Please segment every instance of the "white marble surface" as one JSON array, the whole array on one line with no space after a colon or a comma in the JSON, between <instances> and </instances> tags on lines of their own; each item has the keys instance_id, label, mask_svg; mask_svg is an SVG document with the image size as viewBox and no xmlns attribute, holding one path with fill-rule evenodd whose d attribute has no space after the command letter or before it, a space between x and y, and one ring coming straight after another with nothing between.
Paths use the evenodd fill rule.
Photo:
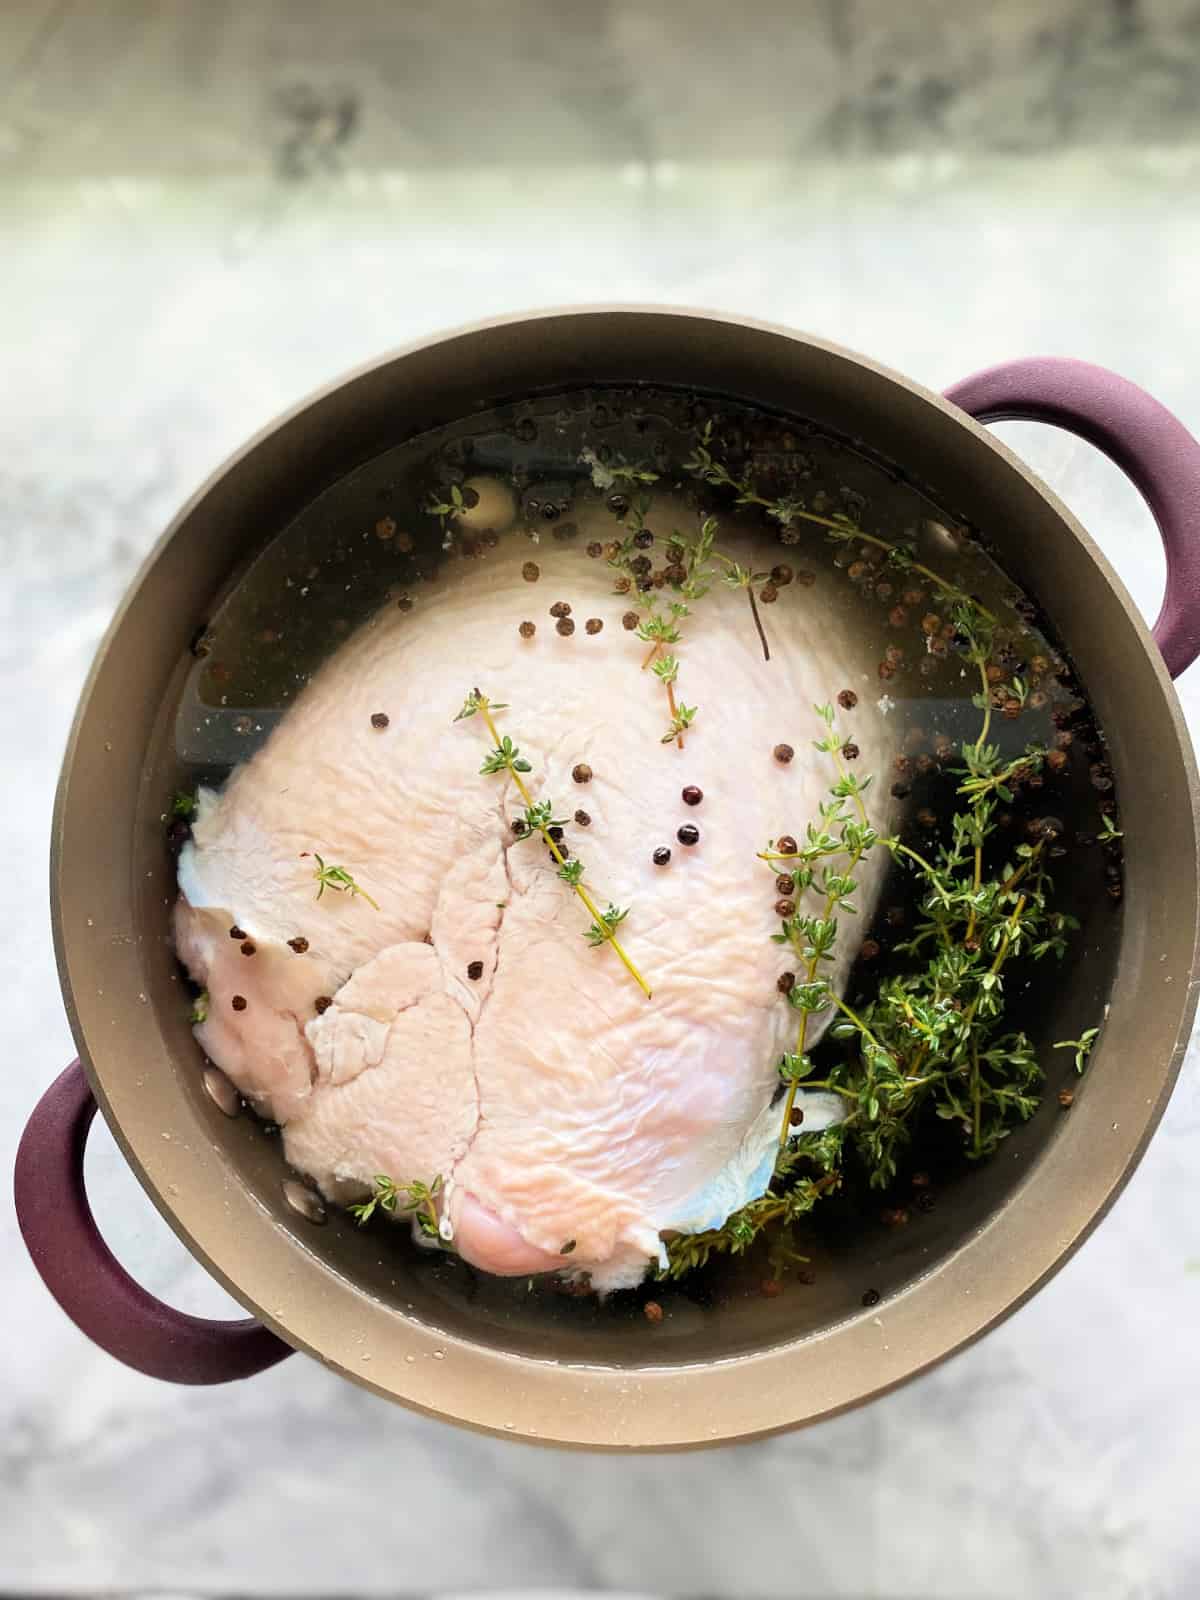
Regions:
<instances>
[{"instance_id":1,"label":"white marble surface","mask_svg":"<svg viewBox=\"0 0 1200 1600\"><path fill-rule=\"evenodd\" d=\"M311 386L387 347L446 324L528 305L616 298L700 304L777 319L847 342L935 386L1013 354L1068 353L1107 364L1142 382L1200 431L1200 329L1193 286L1200 249L1200 148L1154 124L1136 149L1055 148L1031 160L915 135L903 153L766 163L759 138L726 162L612 144L596 162L562 161L518 182L512 167L355 160L353 145L302 180L277 181L269 162L188 176L157 159L122 169L94 155L113 114L72 164L49 136L46 105L16 93L7 105L8 151L41 154L0 169L0 735L6 755L0 961L10 1040L0 1084L0 1166L8 1168L20 1125L39 1091L71 1054L50 948L45 882L48 821L59 753L88 658L137 561L181 500L240 439ZM469 1436L393 1409L300 1358L233 1390L177 1391L116 1368L70 1329L39 1286L5 1209L0 1234L0 1591L370 1595L532 1585L722 1595L1159 1599L1200 1593L1195 1487L1200 1468L1200 1086L1190 1061L1158 1137L1120 1204L1088 1246L1035 1301L975 1349L877 1405L810 1431L752 1447L663 1460L572 1457ZM1067 439L1015 425L1004 430L1084 518L1148 615L1156 609L1164 569L1150 518L1114 468ZM105 1137L97 1137L91 1171L104 1227L148 1285L191 1310L229 1307L152 1212ZM1194 8L1161 4L1171 39L1150 61L1194 67ZM1193 728L1200 728L1200 676L1181 686ZM20 88L22 56L10 37L0 61Z\"/></svg>"}]
</instances>

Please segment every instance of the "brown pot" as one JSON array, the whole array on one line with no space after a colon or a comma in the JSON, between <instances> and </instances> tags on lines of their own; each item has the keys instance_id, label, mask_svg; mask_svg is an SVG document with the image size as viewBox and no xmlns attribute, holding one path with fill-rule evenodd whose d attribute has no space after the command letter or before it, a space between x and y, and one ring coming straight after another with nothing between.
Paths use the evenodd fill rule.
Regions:
<instances>
[{"instance_id":1,"label":"brown pot","mask_svg":"<svg viewBox=\"0 0 1200 1600\"><path fill-rule=\"evenodd\" d=\"M53 821L52 895L57 959L80 1060L44 1096L17 1156L17 1210L33 1257L60 1305L101 1345L143 1372L190 1383L246 1376L298 1348L390 1399L486 1430L554 1443L613 1448L673 1447L753 1437L830 1415L891 1388L977 1338L1029 1297L1083 1241L1127 1181L1160 1117L1181 1061L1193 1016L1198 903L1195 764L1169 677L1200 651L1200 448L1178 422L1134 386L1080 362L1036 361L995 369L940 397L845 350L759 324L667 310L601 309L526 316L472 328L393 355L322 392L266 430L215 475L175 519L129 591L96 658L69 741ZM1111 1001L1111 1012L1069 1116L1052 1104L917 1228L877 1231L823 1270L816 1284L777 1296L737 1295L704 1306L680 1298L662 1324L595 1315L573 1303L469 1301L338 1217L315 1229L282 1201L278 1150L250 1117L228 1120L203 1090L200 1055L187 1024L168 930L174 873L162 845L161 805L175 778L165 731L194 635L230 571L332 480L408 435L513 395L608 382L645 382L727 394L813 419L896 462L990 540L1013 579L1042 603L1106 730L1125 828L1126 899L1106 925L1117 944L1114 984L1079 962L1033 1031L1044 1047ZM1137 482L1157 516L1168 550L1168 599L1153 638L1087 534L1054 496L967 412L979 418L1034 417L1072 429L1107 451ZM186 1244L257 1320L231 1325L186 1317L157 1303L129 1280L98 1238L82 1187L82 1152L96 1100L151 1197Z\"/></svg>"}]
</instances>

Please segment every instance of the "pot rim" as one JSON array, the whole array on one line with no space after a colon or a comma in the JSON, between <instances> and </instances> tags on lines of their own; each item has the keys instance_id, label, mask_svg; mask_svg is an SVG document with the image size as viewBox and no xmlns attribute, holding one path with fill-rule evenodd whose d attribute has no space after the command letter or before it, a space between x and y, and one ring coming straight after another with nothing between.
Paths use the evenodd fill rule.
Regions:
<instances>
[{"instance_id":1,"label":"pot rim","mask_svg":"<svg viewBox=\"0 0 1200 1600\"><path fill-rule=\"evenodd\" d=\"M710 1362L631 1368L563 1363L491 1348L445 1333L367 1296L278 1227L243 1186L230 1195L230 1172L216 1148L160 1150L133 1146L117 1108L123 1063L97 1065L104 1052L98 1028L85 1022L91 1001L72 978L72 932L65 923L64 837L77 754L112 647L151 573L199 507L235 468L319 403L366 376L456 341L555 319L603 317L675 319L681 327L696 320L784 340L897 386L974 435L978 445L1041 497L1112 588L1164 695L1176 748L1164 754L1164 764L1179 762L1186 780L1195 870L1197 767L1178 700L1148 630L1117 576L1073 514L1004 443L935 392L836 343L767 322L693 308L612 304L548 308L491 318L411 342L323 385L270 422L216 468L178 512L142 564L119 605L86 678L68 740L55 800L50 863L53 940L64 1000L79 1055L113 1135L156 1206L182 1241L234 1298L290 1343L367 1389L426 1413L504 1437L597 1449L673 1449L765 1436L850 1409L879 1396L968 1346L1017 1310L1070 1259L1115 1202L1141 1158L1162 1114L1183 1060L1197 1003L1195 967L1200 901L1194 894L1186 982L1173 991L1174 1048L1145 1087L1153 1089L1138 1122L1118 1129L1102 1160L1090 1161L1088 1147L1073 1140L1078 1179L1047 1221L1046 1162L1034 1162L1000 1208L954 1250L884 1303L806 1337ZM204 1222L204 1211L183 1203L201 1184L220 1184L239 1215L239 1246ZM389 1381L376 1379L357 1362L344 1330L348 1294L362 1338L389 1352ZM256 1293L242 1288L236 1270L250 1252L256 1259ZM935 1283L942 1298L932 1330L926 1302ZM1050 1166L1071 1160L1071 1129Z\"/></svg>"}]
</instances>

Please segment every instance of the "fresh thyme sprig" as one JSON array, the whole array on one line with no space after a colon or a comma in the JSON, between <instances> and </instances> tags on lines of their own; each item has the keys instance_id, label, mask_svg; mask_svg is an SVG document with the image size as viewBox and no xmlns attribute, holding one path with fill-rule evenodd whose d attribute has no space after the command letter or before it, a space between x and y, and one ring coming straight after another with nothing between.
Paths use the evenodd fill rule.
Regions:
<instances>
[{"instance_id":1,"label":"fresh thyme sprig","mask_svg":"<svg viewBox=\"0 0 1200 1600\"><path fill-rule=\"evenodd\" d=\"M190 1015L190 1021L194 1026L206 1022L209 1013L210 1001L209 993L206 988L194 998Z\"/></svg>"},{"instance_id":2,"label":"fresh thyme sprig","mask_svg":"<svg viewBox=\"0 0 1200 1600\"><path fill-rule=\"evenodd\" d=\"M490 775L505 771L510 774L526 806L523 836L541 835L558 865L558 877L568 885L583 903L593 920L584 935L592 946L609 944L647 997L651 999L651 991L646 981L627 955L616 935L615 929L628 916L628 911L611 904L601 913L583 881L585 869L577 858L567 859L551 831L564 825L553 820L551 802L534 802L522 775L532 769L509 737L500 735L493 720L492 711L508 708L505 704L493 702L476 687L468 695L454 721L478 715L482 717L495 746L479 768L482 775Z\"/></svg>"},{"instance_id":3,"label":"fresh thyme sprig","mask_svg":"<svg viewBox=\"0 0 1200 1600\"><path fill-rule=\"evenodd\" d=\"M377 911L381 908L370 894L361 887L347 869L339 865L326 864L319 853L306 851L301 853L301 858L307 857L311 854L317 865L314 871L314 879L318 883L317 898L319 900L327 888L339 893L348 893L353 898L361 897Z\"/></svg>"},{"instance_id":4,"label":"fresh thyme sprig","mask_svg":"<svg viewBox=\"0 0 1200 1600\"><path fill-rule=\"evenodd\" d=\"M1070 1049L1074 1051L1074 1062L1077 1073L1083 1073L1099 1032L1096 1026L1084 1031L1078 1039L1059 1041L1054 1044L1054 1049Z\"/></svg>"},{"instance_id":5,"label":"fresh thyme sprig","mask_svg":"<svg viewBox=\"0 0 1200 1600\"><path fill-rule=\"evenodd\" d=\"M692 456L684 464L684 470L711 487L732 489L735 493L735 505L742 507L758 506L783 529L792 528L798 520L823 527L831 540L844 543L857 540L883 550L889 565L898 571L914 572L923 576L951 599L970 603L981 618L993 624L996 619L991 612L965 594L960 586L947 580L934 570L916 560L912 546L869 534L843 512L828 516L809 510L801 497L794 495L773 499L759 495L751 479L735 477L713 453L714 438L713 421L709 418L695 445Z\"/></svg>"},{"instance_id":6,"label":"fresh thyme sprig","mask_svg":"<svg viewBox=\"0 0 1200 1600\"><path fill-rule=\"evenodd\" d=\"M174 816L190 821L194 817L197 807L197 791L176 791L173 797L171 809Z\"/></svg>"},{"instance_id":7,"label":"fresh thyme sprig","mask_svg":"<svg viewBox=\"0 0 1200 1600\"><path fill-rule=\"evenodd\" d=\"M437 1176L430 1185L417 1180L404 1184L398 1184L387 1175L376 1175L373 1181L375 1190L369 1199L348 1208L361 1226L365 1225L375 1213L377 1209L392 1214L413 1214L422 1234L441 1243L438 1212L436 1203L443 1186L442 1176Z\"/></svg>"}]
</instances>

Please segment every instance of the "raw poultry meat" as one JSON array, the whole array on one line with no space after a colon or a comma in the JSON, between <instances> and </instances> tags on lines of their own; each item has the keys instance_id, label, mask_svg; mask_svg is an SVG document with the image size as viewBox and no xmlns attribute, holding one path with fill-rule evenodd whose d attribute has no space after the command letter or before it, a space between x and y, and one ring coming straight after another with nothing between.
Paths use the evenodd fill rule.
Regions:
<instances>
[{"instance_id":1,"label":"raw poultry meat","mask_svg":"<svg viewBox=\"0 0 1200 1600\"><path fill-rule=\"evenodd\" d=\"M612 571L577 548L535 549L515 534L477 560L452 560L407 614L393 608L371 620L329 659L256 755L218 791L201 791L192 840L180 857L177 950L210 997L198 1040L263 1115L282 1123L286 1157L335 1202L361 1200L379 1173L401 1182L442 1180L441 1226L465 1259L490 1272L587 1271L599 1290L634 1284L661 1255L663 1233L715 1226L767 1184L779 1127L777 1060L794 1043L796 1019L776 990L779 974L796 964L770 937L779 928L773 873L755 854L784 833L802 834L833 778L830 757L815 752L813 703L854 686L861 704L839 717L861 748L860 770L879 770L890 735L850 630L818 586L787 588L764 618L774 646L766 661L743 593L719 584L696 607L679 648L679 694L700 711L683 750L661 742L668 717L664 689L642 665L647 647L621 625L629 601L613 592ZM597 898L631 908L620 939L654 993L648 1001L611 949L586 943L587 916L538 839L517 839L510 823L524 809L507 775L479 775L490 742L481 719L452 720L473 685L508 707L495 717L532 766L526 781L535 799L551 799ZM373 900L329 889L317 899L313 853L344 867ZM559 599L570 603L576 630L562 637L547 610ZM876 892L875 868L860 873L860 929ZM808 1126L831 1119L827 1096L805 1096ZM841 985L856 938L852 927L830 976ZM536 585L521 576L531 555L543 569ZM772 753L786 739L797 755L784 765ZM676 834L689 823L700 831L690 848ZM680 797L687 784L703 791L695 807Z\"/></svg>"}]
</instances>

